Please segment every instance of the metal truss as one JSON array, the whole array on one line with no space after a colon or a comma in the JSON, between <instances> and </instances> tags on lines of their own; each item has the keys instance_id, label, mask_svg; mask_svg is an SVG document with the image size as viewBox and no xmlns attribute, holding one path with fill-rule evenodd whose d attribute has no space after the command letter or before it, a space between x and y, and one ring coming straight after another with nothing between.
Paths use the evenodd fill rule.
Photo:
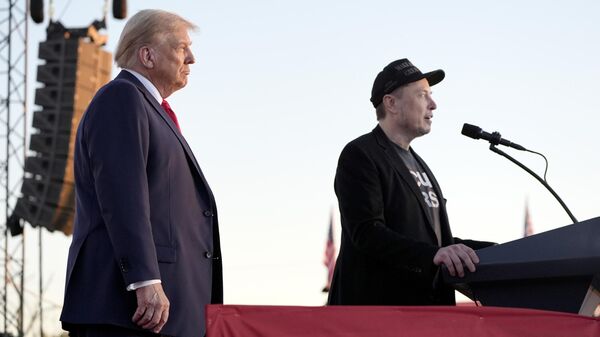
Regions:
<instances>
[{"instance_id":1,"label":"metal truss","mask_svg":"<svg viewBox=\"0 0 600 337\"><path fill-rule=\"evenodd\" d=\"M15 230L8 220L13 210L22 182L26 149L27 93L27 49L29 0L5 0L4 4L0 5L0 228L3 238L0 246L3 257L1 271L4 281L0 286L0 320L0 335L5 336L24 336L24 284L25 250L25 231L21 235L11 236L11 230ZM17 223L19 228L24 228L23 224Z\"/></svg>"}]
</instances>

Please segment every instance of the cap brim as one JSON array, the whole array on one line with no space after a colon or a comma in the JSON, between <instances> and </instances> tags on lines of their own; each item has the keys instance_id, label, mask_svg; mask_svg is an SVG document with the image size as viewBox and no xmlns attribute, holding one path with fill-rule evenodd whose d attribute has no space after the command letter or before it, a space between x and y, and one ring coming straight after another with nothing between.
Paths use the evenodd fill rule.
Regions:
<instances>
[{"instance_id":1,"label":"cap brim","mask_svg":"<svg viewBox=\"0 0 600 337\"><path fill-rule=\"evenodd\" d=\"M433 71L423 74L424 78L426 78L427 79L430 86L433 86L441 82L445 77L445 73L443 70L439 69L434 71Z\"/></svg>"}]
</instances>

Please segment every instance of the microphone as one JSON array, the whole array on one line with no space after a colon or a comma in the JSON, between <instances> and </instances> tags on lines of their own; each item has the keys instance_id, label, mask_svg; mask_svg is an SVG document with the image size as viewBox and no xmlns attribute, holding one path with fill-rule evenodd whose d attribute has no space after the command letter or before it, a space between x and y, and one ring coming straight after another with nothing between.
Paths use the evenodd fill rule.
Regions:
<instances>
[{"instance_id":1,"label":"microphone","mask_svg":"<svg viewBox=\"0 0 600 337\"><path fill-rule=\"evenodd\" d=\"M500 133L496 132L491 133L491 134L484 131L479 127L465 123L462 130L462 134L474 139L483 139L489 141L491 144L489 148L491 151L503 156L530 174L546 187L557 200L558 201L574 223L578 222L566 205L554 190L549 185L546 181L545 174L543 179L530 169L517 160L494 146L499 144L519 150L531 152L539 155L546 159L542 154L534 151L529 150L520 145L504 139L502 139ZM546 170L548 165L546 160Z\"/></svg>"},{"instance_id":2,"label":"microphone","mask_svg":"<svg viewBox=\"0 0 600 337\"><path fill-rule=\"evenodd\" d=\"M513 148L519 150L528 150L520 145L507 140L502 138L501 137L500 133L496 132L490 133L483 131L480 127L473 125L465 123L463 126L461 133L466 136L475 139L483 139L489 141L493 145L498 145L498 144Z\"/></svg>"}]
</instances>

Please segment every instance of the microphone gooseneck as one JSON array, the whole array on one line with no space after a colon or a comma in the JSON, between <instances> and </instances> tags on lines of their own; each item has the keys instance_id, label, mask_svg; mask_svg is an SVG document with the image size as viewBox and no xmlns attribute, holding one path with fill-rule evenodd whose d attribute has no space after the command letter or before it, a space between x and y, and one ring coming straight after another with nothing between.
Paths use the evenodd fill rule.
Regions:
<instances>
[{"instance_id":1,"label":"microphone gooseneck","mask_svg":"<svg viewBox=\"0 0 600 337\"><path fill-rule=\"evenodd\" d=\"M515 164L523 169L539 181L557 200L574 223L579 223L567 206L554 190L550 187L546 180L542 178L523 164L514 158L497 148L496 145L502 145L514 148L518 150L522 150L538 154L545 158L546 157L537 152L529 150L517 144L501 138L501 136L498 132L488 133L482 130L480 127L465 123L461 133L466 136L475 139L483 139L488 141L491 143L489 149L494 152L505 157Z\"/></svg>"}]
</instances>

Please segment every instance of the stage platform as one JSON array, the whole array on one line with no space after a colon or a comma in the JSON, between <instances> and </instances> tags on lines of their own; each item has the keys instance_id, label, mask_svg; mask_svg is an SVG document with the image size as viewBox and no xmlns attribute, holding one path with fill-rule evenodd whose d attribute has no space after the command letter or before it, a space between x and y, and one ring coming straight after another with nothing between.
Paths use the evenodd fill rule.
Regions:
<instances>
[{"instance_id":1,"label":"stage platform","mask_svg":"<svg viewBox=\"0 0 600 337\"><path fill-rule=\"evenodd\" d=\"M600 337L600 319L566 313L527 309L465 306L451 307L339 306L310 307L294 306L212 305L208 305L206 313L207 337L444 337L459 337L482 336L505 337L535 336L554 337Z\"/></svg>"}]
</instances>

